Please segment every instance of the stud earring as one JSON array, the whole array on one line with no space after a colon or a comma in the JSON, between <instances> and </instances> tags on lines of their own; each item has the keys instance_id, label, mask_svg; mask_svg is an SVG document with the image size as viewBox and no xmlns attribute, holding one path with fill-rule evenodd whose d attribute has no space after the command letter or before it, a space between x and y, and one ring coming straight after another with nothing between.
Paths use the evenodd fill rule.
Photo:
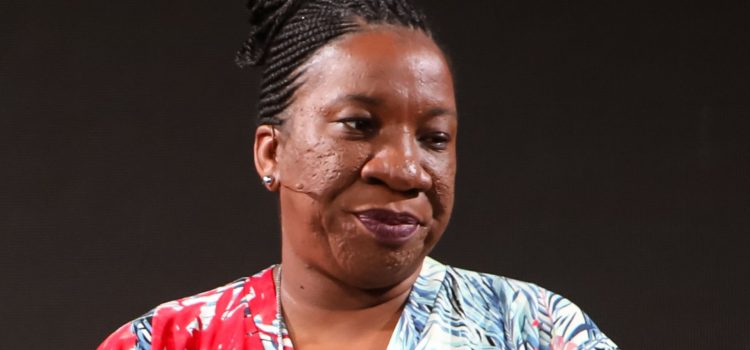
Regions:
<instances>
[{"instance_id":1,"label":"stud earring","mask_svg":"<svg viewBox=\"0 0 750 350\"><path fill-rule=\"evenodd\" d=\"M262 181L263 185L269 186L270 185L274 182L274 178L271 176L266 175L262 177Z\"/></svg>"}]
</instances>

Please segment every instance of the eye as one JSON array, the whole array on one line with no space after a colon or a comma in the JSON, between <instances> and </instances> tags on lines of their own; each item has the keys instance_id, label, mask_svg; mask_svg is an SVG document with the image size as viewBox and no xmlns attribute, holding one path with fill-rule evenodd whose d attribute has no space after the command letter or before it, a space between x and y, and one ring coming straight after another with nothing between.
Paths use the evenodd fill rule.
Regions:
<instances>
[{"instance_id":1,"label":"eye","mask_svg":"<svg viewBox=\"0 0 750 350\"><path fill-rule=\"evenodd\" d=\"M447 149L448 145L451 140L450 134L443 132L432 132L424 135L418 140L427 147L436 150L443 150Z\"/></svg>"},{"instance_id":2,"label":"eye","mask_svg":"<svg viewBox=\"0 0 750 350\"><path fill-rule=\"evenodd\" d=\"M377 126L375 120L369 117L356 116L354 117L350 117L337 121L343 125L351 132L360 134L364 136L368 136L375 132Z\"/></svg>"}]
</instances>

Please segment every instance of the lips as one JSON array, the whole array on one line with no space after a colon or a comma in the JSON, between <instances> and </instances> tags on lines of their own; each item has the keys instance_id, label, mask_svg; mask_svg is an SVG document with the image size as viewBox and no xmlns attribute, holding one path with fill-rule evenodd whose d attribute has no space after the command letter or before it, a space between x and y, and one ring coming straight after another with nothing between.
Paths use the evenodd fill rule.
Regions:
<instances>
[{"instance_id":1,"label":"lips","mask_svg":"<svg viewBox=\"0 0 750 350\"><path fill-rule=\"evenodd\" d=\"M406 213L400 213L383 209L374 209L356 213L355 215L359 220L375 237L378 242L389 245L400 245L408 241L415 233L420 225L420 221L413 215Z\"/></svg>"}]
</instances>

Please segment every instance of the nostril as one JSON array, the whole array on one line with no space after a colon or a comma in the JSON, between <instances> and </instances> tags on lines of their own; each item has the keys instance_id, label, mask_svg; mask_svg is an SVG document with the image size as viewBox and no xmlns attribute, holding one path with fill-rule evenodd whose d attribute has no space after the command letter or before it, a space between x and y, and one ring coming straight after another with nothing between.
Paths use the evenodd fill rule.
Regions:
<instances>
[{"instance_id":1,"label":"nostril","mask_svg":"<svg viewBox=\"0 0 750 350\"><path fill-rule=\"evenodd\" d=\"M384 181L376 177L369 177L365 178L365 182L370 185L380 185L392 188L392 186L390 186ZM398 191L402 193L407 197L411 198L419 196L420 190L421 189L416 188L411 188L411 189L400 191Z\"/></svg>"},{"instance_id":2,"label":"nostril","mask_svg":"<svg viewBox=\"0 0 750 350\"><path fill-rule=\"evenodd\" d=\"M385 185L385 182L381 180L376 177L374 177L370 176L372 177L367 177L365 180L367 184L376 185Z\"/></svg>"},{"instance_id":3,"label":"nostril","mask_svg":"<svg viewBox=\"0 0 750 350\"><path fill-rule=\"evenodd\" d=\"M416 189L409 189L411 190L404 191L404 193L407 197L411 198L416 197L419 195L420 190Z\"/></svg>"}]
</instances>

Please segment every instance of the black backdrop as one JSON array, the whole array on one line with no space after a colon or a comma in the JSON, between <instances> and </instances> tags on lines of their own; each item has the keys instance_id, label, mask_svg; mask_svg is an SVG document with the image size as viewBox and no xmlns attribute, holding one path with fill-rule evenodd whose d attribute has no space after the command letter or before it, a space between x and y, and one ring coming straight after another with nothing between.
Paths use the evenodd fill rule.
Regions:
<instances>
[{"instance_id":1,"label":"black backdrop","mask_svg":"<svg viewBox=\"0 0 750 350\"><path fill-rule=\"evenodd\" d=\"M433 255L450 264L532 281L573 299L621 346L628 349L750 349L748 229L750 222L748 115L749 75L747 6L711 4L672 6L615 1L536 2L522 1L424 1L420 1L455 65L460 114L458 193L452 224ZM251 139L258 73L236 69L231 61L247 30L243 1L16 1L0 4L0 129L2 133L0 195L1 348L6 349L91 349L116 327L160 302L202 291L261 269L279 260L275 197L264 191L252 166Z\"/></svg>"}]
</instances>

